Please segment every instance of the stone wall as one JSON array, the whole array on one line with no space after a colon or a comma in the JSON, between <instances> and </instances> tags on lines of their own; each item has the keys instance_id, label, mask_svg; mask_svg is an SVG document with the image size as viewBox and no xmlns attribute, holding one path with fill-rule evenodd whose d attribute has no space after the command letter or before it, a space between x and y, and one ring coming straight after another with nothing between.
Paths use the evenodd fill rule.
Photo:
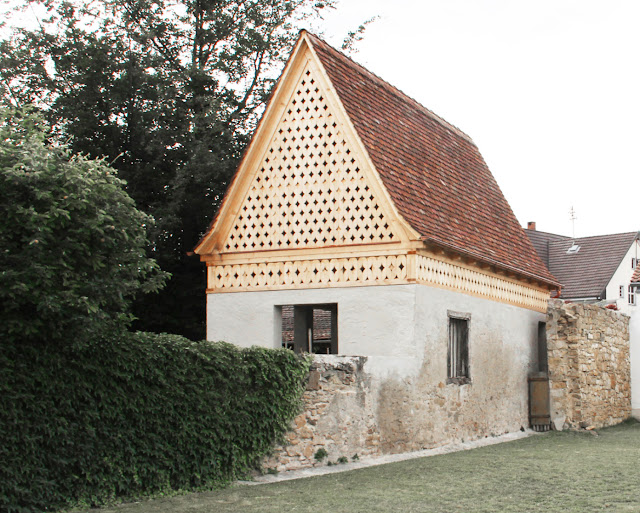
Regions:
<instances>
[{"instance_id":1,"label":"stone wall","mask_svg":"<svg viewBox=\"0 0 640 513\"><path fill-rule=\"evenodd\" d=\"M303 400L303 411L294 421L291 431L285 436L285 440L263 464L263 468L284 471L339 463L342 458L351 461L357 454L357 458L412 451L514 432L527 426L526 405L511 403L514 391L507 387L501 392L493 389L491 397L483 398L482 390L474 390L474 384L460 386L447 384L443 381L432 383L426 372L417 378L380 376L376 371L375 357L315 355ZM328 455L319 461L314 457L321 448ZM510 414L496 415L506 409L510 410ZM476 387L483 381L478 377ZM502 382L496 379L496 388Z\"/></svg>"},{"instance_id":2,"label":"stone wall","mask_svg":"<svg viewBox=\"0 0 640 513\"><path fill-rule=\"evenodd\" d=\"M551 419L556 429L594 427L598 428L615 424L627 419L631 413L631 398L629 352L629 319L626 315L594 305L564 302L560 300L550 300L547 316L547 337L550 386Z\"/></svg>"},{"instance_id":3,"label":"stone wall","mask_svg":"<svg viewBox=\"0 0 640 513\"><path fill-rule=\"evenodd\" d=\"M354 457L380 455L380 438L372 403L370 378L362 370L367 357L316 356L310 372L306 390L303 397L304 405L303 411L294 421L293 430L286 434L285 445L277 447L273 455L264 464L264 468L276 468L280 471L310 467L316 465L325 465L329 462L337 463L339 458L344 457L350 460ZM327 457L319 461L315 457L316 452L322 448L327 452Z\"/></svg>"}]
</instances>

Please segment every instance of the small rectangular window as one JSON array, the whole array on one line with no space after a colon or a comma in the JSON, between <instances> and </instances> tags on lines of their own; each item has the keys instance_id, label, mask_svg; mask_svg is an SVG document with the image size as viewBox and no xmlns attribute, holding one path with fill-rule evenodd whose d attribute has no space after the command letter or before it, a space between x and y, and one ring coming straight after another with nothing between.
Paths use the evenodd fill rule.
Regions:
<instances>
[{"instance_id":1,"label":"small rectangular window","mask_svg":"<svg viewBox=\"0 0 640 513\"><path fill-rule=\"evenodd\" d=\"M281 336L282 347L288 348L297 352L305 352L317 354L338 354L337 313L337 304L322 304L318 305L285 305L281 307Z\"/></svg>"},{"instance_id":2,"label":"small rectangular window","mask_svg":"<svg viewBox=\"0 0 640 513\"><path fill-rule=\"evenodd\" d=\"M635 269L637 267L640 260L640 259L636 258L632 258L631 262L632 268L633 269Z\"/></svg>"},{"instance_id":3,"label":"small rectangular window","mask_svg":"<svg viewBox=\"0 0 640 513\"><path fill-rule=\"evenodd\" d=\"M628 303L631 305L636 305L636 292L633 286L629 286L628 289Z\"/></svg>"},{"instance_id":4,"label":"small rectangular window","mask_svg":"<svg viewBox=\"0 0 640 513\"><path fill-rule=\"evenodd\" d=\"M471 382L469 368L469 316L464 314L449 314L448 340L448 383L465 384Z\"/></svg>"},{"instance_id":5,"label":"small rectangular window","mask_svg":"<svg viewBox=\"0 0 640 513\"><path fill-rule=\"evenodd\" d=\"M622 286L619 286L619 296L620 298L624 298L624 285L620 285Z\"/></svg>"},{"instance_id":6,"label":"small rectangular window","mask_svg":"<svg viewBox=\"0 0 640 513\"><path fill-rule=\"evenodd\" d=\"M538 322L538 372L548 373L548 354L547 349L546 326L546 322Z\"/></svg>"}]
</instances>

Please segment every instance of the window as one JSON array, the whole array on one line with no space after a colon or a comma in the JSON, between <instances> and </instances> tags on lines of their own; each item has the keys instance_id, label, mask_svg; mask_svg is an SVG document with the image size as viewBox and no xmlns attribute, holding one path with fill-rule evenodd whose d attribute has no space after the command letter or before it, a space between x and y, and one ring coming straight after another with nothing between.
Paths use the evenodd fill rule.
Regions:
<instances>
[{"instance_id":1,"label":"window","mask_svg":"<svg viewBox=\"0 0 640 513\"><path fill-rule=\"evenodd\" d=\"M449 312L448 347L448 383L465 384L471 382L469 370L469 327L470 315Z\"/></svg>"},{"instance_id":2,"label":"window","mask_svg":"<svg viewBox=\"0 0 640 513\"><path fill-rule=\"evenodd\" d=\"M637 267L640 260L640 259L636 258L632 258L631 262L632 266L632 269L635 269Z\"/></svg>"},{"instance_id":3,"label":"window","mask_svg":"<svg viewBox=\"0 0 640 513\"><path fill-rule=\"evenodd\" d=\"M624 298L624 285L620 285L622 286L619 286L619 296L620 298Z\"/></svg>"},{"instance_id":4,"label":"window","mask_svg":"<svg viewBox=\"0 0 640 513\"><path fill-rule=\"evenodd\" d=\"M629 286L628 289L628 303L631 305L636 305L636 301L635 297L636 293L635 290L633 286Z\"/></svg>"},{"instance_id":5,"label":"window","mask_svg":"<svg viewBox=\"0 0 640 513\"><path fill-rule=\"evenodd\" d=\"M286 305L279 307L281 314L281 327L280 334L282 346L298 352L305 352L317 354L338 354L337 323L337 304L321 304L319 305Z\"/></svg>"},{"instance_id":6,"label":"window","mask_svg":"<svg viewBox=\"0 0 640 513\"><path fill-rule=\"evenodd\" d=\"M538 372L544 373L548 373L548 354L547 349L546 326L546 322L539 322L538 325L538 368Z\"/></svg>"}]
</instances>

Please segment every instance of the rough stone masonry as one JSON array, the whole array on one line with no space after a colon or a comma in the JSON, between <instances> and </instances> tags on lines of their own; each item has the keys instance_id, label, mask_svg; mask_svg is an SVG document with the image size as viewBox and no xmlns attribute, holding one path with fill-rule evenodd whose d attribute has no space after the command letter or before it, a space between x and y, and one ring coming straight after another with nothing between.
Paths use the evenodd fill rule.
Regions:
<instances>
[{"instance_id":1,"label":"rough stone masonry","mask_svg":"<svg viewBox=\"0 0 640 513\"><path fill-rule=\"evenodd\" d=\"M477 371L474 385L449 386L428 369L434 355L425 359L422 371L413 377L382 378L367 370L371 357L360 356L315 355L303 399L304 405L285 441L263 465L266 469L295 470L364 457L407 452L494 436L528 427L526 396L514 393L515 388L526 388L526 376L533 369L519 362L515 353L504 359L511 362L510 367L499 368L495 358L483 365L481 357L490 355L495 346L478 336L475 357L472 361L478 369L493 369L492 373ZM556 429L609 426L630 417L629 318L623 314L595 306L565 303L555 300L550 302L547 318L548 365L552 420ZM508 346L502 345L499 349L504 352Z\"/></svg>"},{"instance_id":2,"label":"rough stone masonry","mask_svg":"<svg viewBox=\"0 0 640 513\"><path fill-rule=\"evenodd\" d=\"M431 387L420 383L389 380L380 381L364 370L368 357L321 355L315 355L303 400L303 412L299 414L285 440L263 464L263 468L284 471L334 464L366 457L407 452L496 436L517 430L527 422L516 413L515 424L481 418L483 413L473 405L465 404L459 386L450 386L449 391L443 382ZM483 409L488 417L495 410L488 407ZM466 421L463 413L466 409L471 412Z\"/></svg>"},{"instance_id":3,"label":"rough stone masonry","mask_svg":"<svg viewBox=\"0 0 640 513\"><path fill-rule=\"evenodd\" d=\"M293 429L286 436L285 443L277 448L272 457L263 464L264 468L276 468L280 471L285 470L295 470L328 463L338 463L339 458L353 459L357 453L357 458L381 454L379 446L380 438L371 401L370 381L362 369L367 357L320 357L316 356L310 371L306 390L303 397L304 411L295 418ZM315 459L316 452L321 448L328 452L322 459Z\"/></svg>"},{"instance_id":4,"label":"rough stone masonry","mask_svg":"<svg viewBox=\"0 0 640 513\"><path fill-rule=\"evenodd\" d=\"M550 387L551 419L556 429L593 427L598 428L618 423L630 417L631 413L630 365L629 354L629 316L599 306L574 303L565 303L560 300L550 300L547 316L547 340Z\"/></svg>"}]
</instances>

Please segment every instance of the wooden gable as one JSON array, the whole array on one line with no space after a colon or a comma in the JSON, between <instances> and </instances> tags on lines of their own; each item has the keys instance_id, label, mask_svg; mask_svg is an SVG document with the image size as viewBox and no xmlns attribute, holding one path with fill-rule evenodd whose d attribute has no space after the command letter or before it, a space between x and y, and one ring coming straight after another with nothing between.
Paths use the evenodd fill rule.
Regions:
<instances>
[{"instance_id":1,"label":"wooden gable","mask_svg":"<svg viewBox=\"0 0 640 513\"><path fill-rule=\"evenodd\" d=\"M419 237L398 215L329 81L304 36L299 42L282 77L250 147L240 167L212 229L195 251L200 254L213 250L228 255L250 252L305 250L405 242Z\"/></svg>"},{"instance_id":2,"label":"wooden gable","mask_svg":"<svg viewBox=\"0 0 640 513\"><path fill-rule=\"evenodd\" d=\"M421 171L417 168L392 180L384 162L396 158L394 165L406 165L406 158L394 157L393 141L387 140L389 128L362 124L363 98L353 99L344 93L349 82L333 70L329 74L325 66L350 66L360 74L358 66L342 56L343 62L335 63L327 57L328 46L310 34L302 32L212 226L195 250L208 267L208 293L288 289L422 283L542 311L546 309L549 286L544 282L521 277L504 266L496 266L493 261L435 246L417 228L412 216L428 215L445 222L444 210L432 202L436 209L431 212L420 206L409 210L395 190L401 188L408 196L424 194L410 185L406 178ZM359 76L355 80L379 86L377 77ZM451 130L438 120L437 129Z\"/></svg>"}]
</instances>

